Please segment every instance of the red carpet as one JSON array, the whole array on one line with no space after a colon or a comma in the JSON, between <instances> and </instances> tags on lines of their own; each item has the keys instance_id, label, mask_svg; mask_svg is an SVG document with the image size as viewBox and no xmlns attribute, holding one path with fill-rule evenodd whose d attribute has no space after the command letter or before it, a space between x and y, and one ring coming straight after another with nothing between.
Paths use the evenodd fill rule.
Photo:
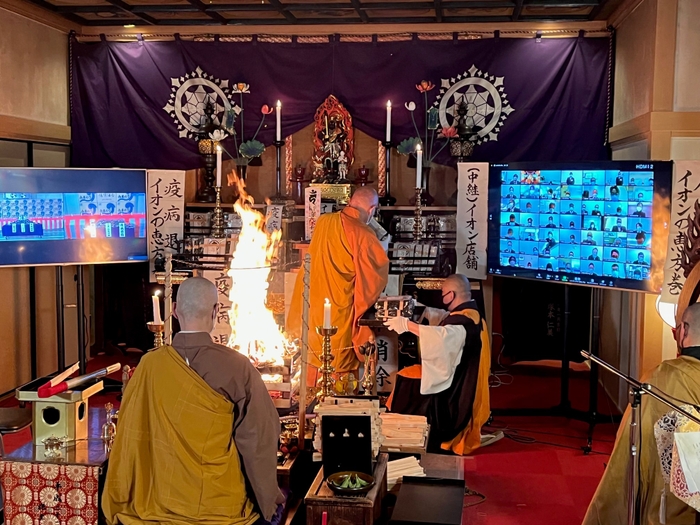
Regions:
<instances>
[{"instance_id":1,"label":"red carpet","mask_svg":"<svg viewBox=\"0 0 700 525\"><path fill-rule=\"evenodd\" d=\"M465 508L463 523L485 525L540 525L544 524L573 525L580 524L602 474L614 441L617 425L612 423L600 424L595 427L592 453L585 456L581 448L586 445L588 423L559 417L504 417L495 417L492 428L503 430L507 437L492 445L479 450L472 456L464 459L466 486L486 497L482 503ZM548 408L559 403L560 380L558 370L545 371L524 367L511 367L513 382L491 389L492 408ZM574 408L586 410L588 406L588 373L571 373L570 399ZM612 404L600 389L599 396L599 412L605 414L613 413ZM465 497L465 505L478 502L480 497ZM501 376L504 383L508 383L512 378Z\"/></svg>"},{"instance_id":2,"label":"red carpet","mask_svg":"<svg viewBox=\"0 0 700 525\"><path fill-rule=\"evenodd\" d=\"M580 447L585 446L588 427L587 423L559 417L503 417L494 418L492 430L503 430L507 437L492 445L479 450L473 456L464 458L466 485L486 497L485 502L464 508L464 525L495 525L575 525L580 524L603 471L614 440L617 425L610 423L596 425L592 454L584 455ZM548 408L559 403L560 386L559 371L514 366L509 370L514 376L499 376L504 384L491 389L491 408ZM573 408L586 411L588 403L588 372L571 373L570 398ZM5 448L9 451L30 440L29 431L5 437ZM599 396L599 412L603 414L614 413L611 402L601 390ZM115 361L115 356L100 356L90 362L89 370L93 370ZM91 406L98 407L113 399L113 395L98 395L91 398ZM465 497L466 505L480 501L478 496ZM11 399L1 405L17 403Z\"/></svg>"}]
</instances>

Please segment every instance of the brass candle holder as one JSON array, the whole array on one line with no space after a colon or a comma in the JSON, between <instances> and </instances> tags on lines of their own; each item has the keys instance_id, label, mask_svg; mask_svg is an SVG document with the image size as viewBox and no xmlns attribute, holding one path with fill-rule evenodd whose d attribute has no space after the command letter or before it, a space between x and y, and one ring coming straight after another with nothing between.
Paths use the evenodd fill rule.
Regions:
<instances>
[{"instance_id":1,"label":"brass candle holder","mask_svg":"<svg viewBox=\"0 0 700 525\"><path fill-rule=\"evenodd\" d=\"M320 389L317 394L317 398L321 401L333 395L333 385L334 381L332 375L334 372L334 367L332 366L333 356L331 350L331 337L337 333L338 329L337 327L324 328L323 326L316 326L316 332L323 337L321 364L320 371L322 375L318 383Z\"/></svg>"},{"instance_id":2,"label":"brass candle holder","mask_svg":"<svg viewBox=\"0 0 700 525\"><path fill-rule=\"evenodd\" d=\"M164 330L165 326L164 323L158 324L152 322L148 322L147 325L148 329L154 334L154 349L160 348L160 347L164 346Z\"/></svg>"},{"instance_id":3,"label":"brass candle holder","mask_svg":"<svg viewBox=\"0 0 700 525\"><path fill-rule=\"evenodd\" d=\"M211 233L211 238L225 238L224 227L224 223L223 212L221 206L221 187L217 185L216 190L216 195L215 206L213 214Z\"/></svg>"},{"instance_id":4,"label":"brass candle holder","mask_svg":"<svg viewBox=\"0 0 700 525\"><path fill-rule=\"evenodd\" d=\"M413 232L414 241L419 241L423 238L422 223L422 201L421 196L422 192L422 188L415 188L415 194L416 198L415 203L414 217Z\"/></svg>"}]
</instances>

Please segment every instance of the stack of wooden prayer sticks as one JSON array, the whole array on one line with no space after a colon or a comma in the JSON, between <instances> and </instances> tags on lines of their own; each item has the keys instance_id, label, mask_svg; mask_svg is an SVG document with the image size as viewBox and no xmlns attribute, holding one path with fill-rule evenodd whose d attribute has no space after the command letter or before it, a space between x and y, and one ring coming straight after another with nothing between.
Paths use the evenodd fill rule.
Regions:
<instances>
[{"instance_id":1,"label":"stack of wooden prayer sticks","mask_svg":"<svg viewBox=\"0 0 700 525\"><path fill-rule=\"evenodd\" d=\"M420 449L425 447L428 431L428 426L426 417L388 413L381 414L382 426L382 431L384 438L382 446L388 451L398 451L407 448L411 448Z\"/></svg>"},{"instance_id":2,"label":"stack of wooden prayer sticks","mask_svg":"<svg viewBox=\"0 0 700 525\"><path fill-rule=\"evenodd\" d=\"M294 356L285 357L283 366L278 366L262 365L257 367L276 408L291 408L293 394L298 390L299 385L297 369L299 353Z\"/></svg>"},{"instance_id":3,"label":"stack of wooden prayer sticks","mask_svg":"<svg viewBox=\"0 0 700 525\"><path fill-rule=\"evenodd\" d=\"M393 461L389 461L387 465L387 487L390 491L404 476L419 477L425 477L426 475L424 470L415 456L411 456Z\"/></svg>"}]
</instances>

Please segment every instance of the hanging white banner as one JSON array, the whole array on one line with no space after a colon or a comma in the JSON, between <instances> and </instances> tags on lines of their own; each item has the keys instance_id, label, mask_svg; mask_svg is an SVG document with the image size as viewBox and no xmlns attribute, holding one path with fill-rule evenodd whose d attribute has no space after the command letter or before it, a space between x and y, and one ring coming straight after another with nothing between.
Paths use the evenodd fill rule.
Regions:
<instances>
[{"instance_id":1,"label":"hanging white banner","mask_svg":"<svg viewBox=\"0 0 700 525\"><path fill-rule=\"evenodd\" d=\"M457 264L456 273L461 274L473 279L485 279L487 271L487 260L488 204L489 163L458 163L458 183L456 247Z\"/></svg>"},{"instance_id":2,"label":"hanging white banner","mask_svg":"<svg viewBox=\"0 0 700 525\"><path fill-rule=\"evenodd\" d=\"M283 213L284 205L268 204L266 210L266 229L269 234L273 233L274 231L281 230L282 226L282 217Z\"/></svg>"},{"instance_id":3,"label":"hanging white banner","mask_svg":"<svg viewBox=\"0 0 700 525\"><path fill-rule=\"evenodd\" d=\"M700 239L700 161L676 161L674 165L671 202L672 206L666 260L664 266L664 280L661 297L662 302L676 304L687 275L697 262L695 254L697 243Z\"/></svg>"},{"instance_id":4,"label":"hanging white banner","mask_svg":"<svg viewBox=\"0 0 700 525\"><path fill-rule=\"evenodd\" d=\"M184 193L185 183L185 172L172 170L147 170L147 198L148 226L147 231L149 251L149 268L150 282L155 282L155 258L164 257L166 253L175 253L177 248L177 241L183 240L183 232L185 209Z\"/></svg>"},{"instance_id":5,"label":"hanging white banner","mask_svg":"<svg viewBox=\"0 0 700 525\"><path fill-rule=\"evenodd\" d=\"M218 292L218 310L214 328L211 333L212 340L216 343L223 345L227 345L231 332L229 313L231 306L231 302L229 298L229 294L232 282L231 277L228 276L226 271L207 270L203 272L203 277L215 284Z\"/></svg>"},{"instance_id":6,"label":"hanging white banner","mask_svg":"<svg viewBox=\"0 0 700 525\"><path fill-rule=\"evenodd\" d=\"M314 187L307 187L305 190L305 234L306 240L310 240L318 218L321 214L321 194L319 189Z\"/></svg>"}]
</instances>

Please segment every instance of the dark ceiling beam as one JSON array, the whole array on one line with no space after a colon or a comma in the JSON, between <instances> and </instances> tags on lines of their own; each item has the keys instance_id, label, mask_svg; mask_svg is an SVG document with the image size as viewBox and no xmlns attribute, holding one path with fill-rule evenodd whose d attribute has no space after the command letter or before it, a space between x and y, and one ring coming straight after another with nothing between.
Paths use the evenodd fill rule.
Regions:
<instances>
[{"instance_id":1,"label":"dark ceiling beam","mask_svg":"<svg viewBox=\"0 0 700 525\"><path fill-rule=\"evenodd\" d=\"M363 23L367 23L369 20L369 18L365 12L362 8L360 1L361 0L351 0L351 3L354 9L362 21Z\"/></svg>"},{"instance_id":2,"label":"dark ceiling beam","mask_svg":"<svg viewBox=\"0 0 700 525\"><path fill-rule=\"evenodd\" d=\"M424 24L434 22L435 17L381 17L379 18L369 18L369 24L385 24L389 23L406 24ZM296 19L298 23L305 25L346 25L363 23L358 17L344 18L318 18ZM510 16L468 16L464 17L456 16L454 17L443 17L443 23L468 23L491 22L510 22ZM236 19L230 21L229 25L246 26L271 25L289 25L289 21L285 19ZM171 19L159 20L159 25L171 26L214 25L214 21ZM83 25L94 26L120 25L132 23L132 21L112 20L102 20L98 21L86 21Z\"/></svg>"},{"instance_id":3,"label":"dark ceiling beam","mask_svg":"<svg viewBox=\"0 0 700 525\"><path fill-rule=\"evenodd\" d=\"M519 20L522 12L523 6L523 0L515 0L515 6L514 4L511 20L515 22Z\"/></svg>"},{"instance_id":4,"label":"dark ceiling beam","mask_svg":"<svg viewBox=\"0 0 700 525\"><path fill-rule=\"evenodd\" d=\"M200 12L200 9L190 4L178 4L174 5L133 5L133 13L139 13L143 12L150 13L175 12Z\"/></svg>"},{"instance_id":5,"label":"dark ceiling beam","mask_svg":"<svg viewBox=\"0 0 700 525\"><path fill-rule=\"evenodd\" d=\"M158 21L150 16L142 13L134 13L131 6L122 0L105 0L109 3L119 8L124 12L135 16L150 25L157 25ZM133 19L131 22L133 23Z\"/></svg>"},{"instance_id":6,"label":"dark ceiling beam","mask_svg":"<svg viewBox=\"0 0 700 525\"><path fill-rule=\"evenodd\" d=\"M382 10L427 10L434 9L435 5L432 1L416 2L383 2L361 3L360 6L363 11ZM287 11L296 11L351 10L356 9L352 3L287 3L283 5ZM267 4L212 4L207 6L207 12L265 11L274 11L278 9L274 6ZM442 1L442 10L451 9L474 8L475 3L466 1L452 1L448 2ZM490 8L503 7L513 7L512 1L497 1L488 3L481 6ZM148 10L148 6L143 6L144 10Z\"/></svg>"},{"instance_id":7,"label":"dark ceiling beam","mask_svg":"<svg viewBox=\"0 0 700 525\"><path fill-rule=\"evenodd\" d=\"M87 5L77 5L75 6L56 6L56 12L61 14L70 13L96 13L105 12L120 13L123 11L121 9L113 5L85 6Z\"/></svg>"},{"instance_id":8,"label":"dark ceiling beam","mask_svg":"<svg viewBox=\"0 0 700 525\"><path fill-rule=\"evenodd\" d=\"M293 14L288 11L284 5L278 0L268 0L271 5L275 7L282 16L284 16L287 21L294 24L298 22L297 18Z\"/></svg>"},{"instance_id":9,"label":"dark ceiling beam","mask_svg":"<svg viewBox=\"0 0 700 525\"><path fill-rule=\"evenodd\" d=\"M599 4L598 0L531 0L527 2L527 6L548 7L571 8L596 6Z\"/></svg>"},{"instance_id":10,"label":"dark ceiling beam","mask_svg":"<svg viewBox=\"0 0 700 525\"><path fill-rule=\"evenodd\" d=\"M434 8L436 17L436 21L437 23L441 23L443 18L443 13L442 0L434 0Z\"/></svg>"},{"instance_id":11,"label":"dark ceiling beam","mask_svg":"<svg viewBox=\"0 0 700 525\"><path fill-rule=\"evenodd\" d=\"M66 19L76 24L81 25L86 25L86 19L71 13L61 13L58 11L56 6L44 0L28 0L32 3L38 6L53 12L59 14Z\"/></svg>"},{"instance_id":12,"label":"dark ceiling beam","mask_svg":"<svg viewBox=\"0 0 700 525\"><path fill-rule=\"evenodd\" d=\"M110 19L92 20L83 19L82 25L87 26L97 27L106 26L114 26L133 25L136 21L133 19L126 19L108 18Z\"/></svg>"},{"instance_id":13,"label":"dark ceiling beam","mask_svg":"<svg viewBox=\"0 0 700 525\"><path fill-rule=\"evenodd\" d=\"M599 0L597 3L596 7L593 8L589 14L588 19L590 20L594 20L602 10L605 6L605 4L609 1L607 0Z\"/></svg>"},{"instance_id":14,"label":"dark ceiling beam","mask_svg":"<svg viewBox=\"0 0 700 525\"><path fill-rule=\"evenodd\" d=\"M544 21L548 22L553 21L585 21L589 20L588 15L567 15L564 14L560 15L533 15L521 16L519 20L522 21Z\"/></svg>"},{"instance_id":15,"label":"dark ceiling beam","mask_svg":"<svg viewBox=\"0 0 700 525\"><path fill-rule=\"evenodd\" d=\"M188 0L189 4L195 7L200 11L204 13L219 24L226 24L230 21L225 17L216 12L207 12L207 5L200 0ZM199 22L202 23L202 21Z\"/></svg>"}]
</instances>

